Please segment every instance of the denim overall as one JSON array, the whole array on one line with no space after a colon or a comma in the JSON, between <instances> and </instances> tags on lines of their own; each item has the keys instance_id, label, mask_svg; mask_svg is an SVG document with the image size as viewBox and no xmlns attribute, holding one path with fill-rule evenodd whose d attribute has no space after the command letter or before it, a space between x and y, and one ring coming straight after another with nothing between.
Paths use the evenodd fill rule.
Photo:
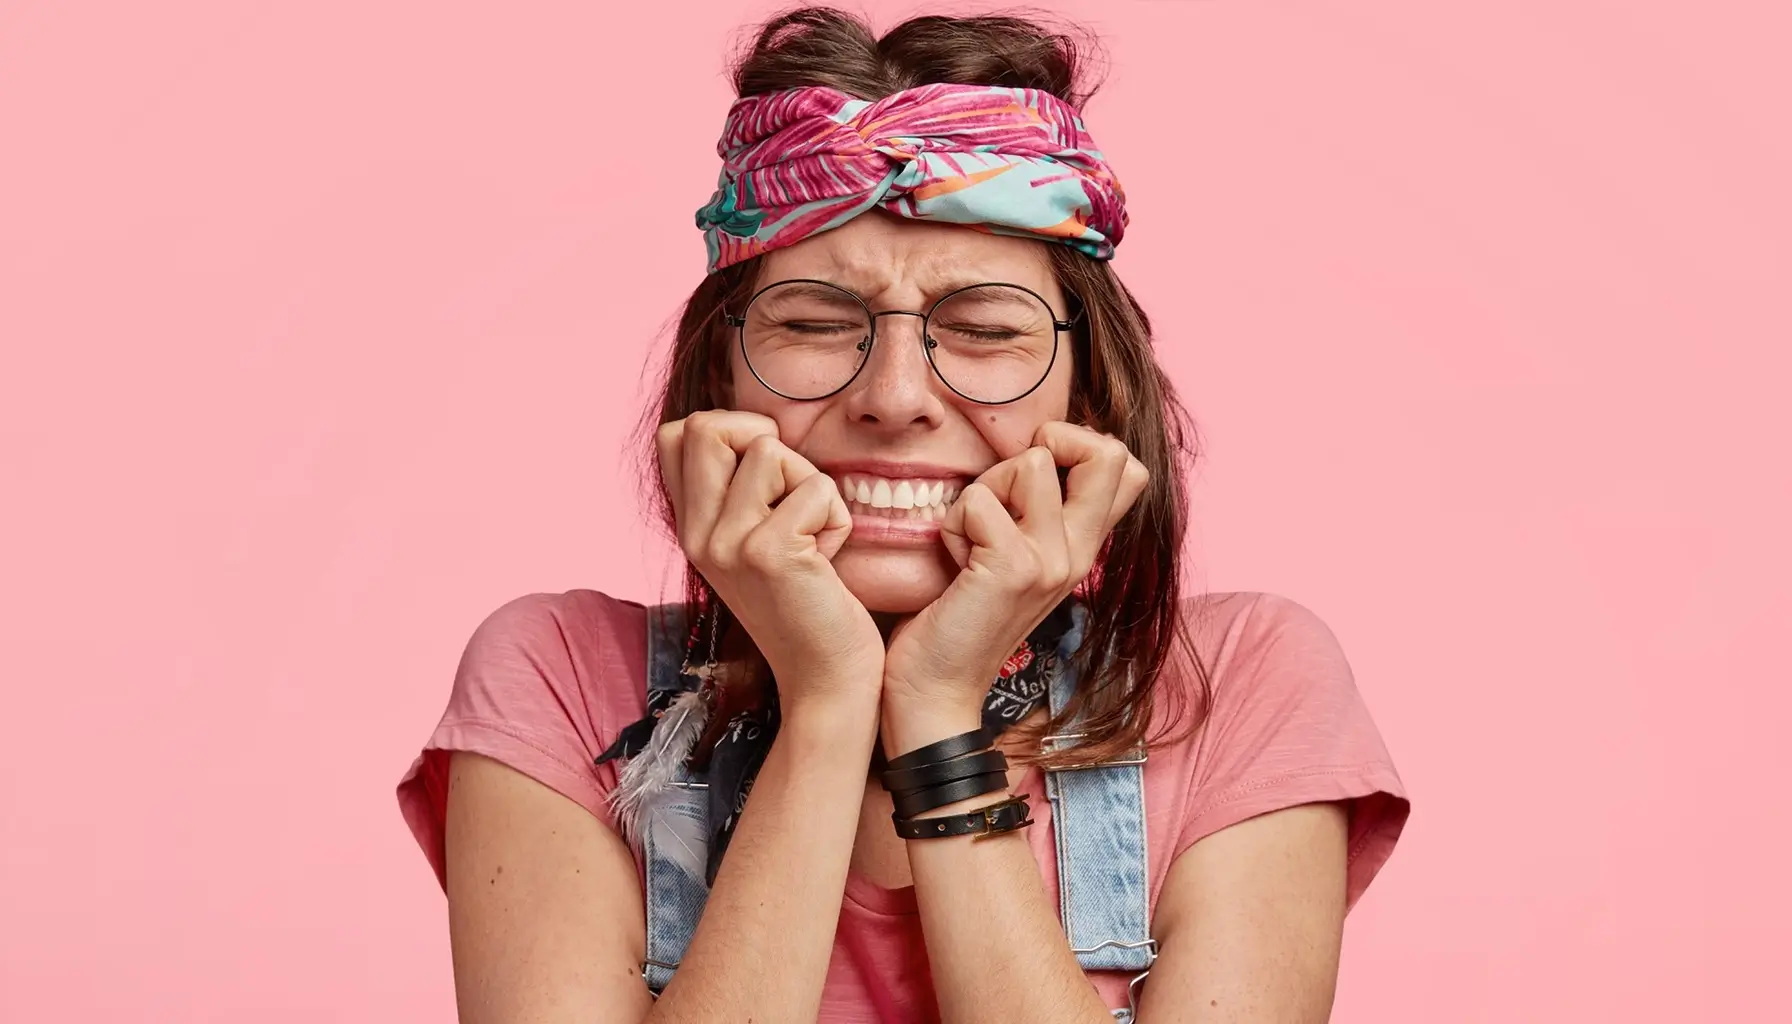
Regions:
<instances>
[{"instance_id":1,"label":"denim overall","mask_svg":"<svg viewBox=\"0 0 1792 1024\"><path fill-rule=\"evenodd\" d=\"M1131 1023L1135 1014L1137 989L1156 956L1156 944L1149 932L1142 751L1130 759L1047 771L1044 784L1051 807L1059 877L1061 920L1077 960L1084 970L1133 971L1127 1007L1111 1010L1116 1020ZM646 918L646 958L642 974L656 997L669 982L695 930L709 892L702 878L691 876L673 860L656 852L651 829L644 831ZM649 689L682 691L696 688L696 678L681 674L686 634L685 605L671 604L649 608ZM1066 705L1076 685L1076 670L1069 657L1080 644L1088 612L1077 604L1070 629L1060 642L1048 689L1050 709L1055 716ZM682 765L677 766L672 796L658 807L701 823L707 818L706 784ZM1048 743L1068 745L1078 734L1046 737Z\"/></svg>"}]
</instances>

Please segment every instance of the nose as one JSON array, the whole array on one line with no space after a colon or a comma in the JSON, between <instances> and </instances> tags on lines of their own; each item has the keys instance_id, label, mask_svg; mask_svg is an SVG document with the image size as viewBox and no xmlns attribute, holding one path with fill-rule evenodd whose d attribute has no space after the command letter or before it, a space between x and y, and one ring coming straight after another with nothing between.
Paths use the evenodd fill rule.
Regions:
<instances>
[{"instance_id":1,"label":"nose","mask_svg":"<svg viewBox=\"0 0 1792 1024\"><path fill-rule=\"evenodd\" d=\"M916 423L937 426L943 421L944 405L934 385L937 381L924 349L924 319L920 314L892 311L875 315L875 341L866 363L844 397L846 412L855 420L889 426L907 426Z\"/></svg>"}]
</instances>

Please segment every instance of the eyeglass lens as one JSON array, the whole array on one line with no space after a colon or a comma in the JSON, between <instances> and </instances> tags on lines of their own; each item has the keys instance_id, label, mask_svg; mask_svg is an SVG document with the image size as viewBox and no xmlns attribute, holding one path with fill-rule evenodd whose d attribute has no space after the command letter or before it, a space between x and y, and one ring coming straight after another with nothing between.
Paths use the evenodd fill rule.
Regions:
<instances>
[{"instance_id":1,"label":"eyeglass lens","mask_svg":"<svg viewBox=\"0 0 1792 1024\"><path fill-rule=\"evenodd\" d=\"M1055 356L1056 334L1053 311L1040 298L1021 288L988 283L952 293L934 306L925 323L929 358L940 377L951 389L969 399L992 404L1015 400L1035 388L1049 370ZM854 293L820 282L784 282L760 292L744 311L741 336L745 357L753 373L771 390L792 399L818 399L838 391L855 377L870 353L873 325L866 307Z\"/></svg>"}]
</instances>

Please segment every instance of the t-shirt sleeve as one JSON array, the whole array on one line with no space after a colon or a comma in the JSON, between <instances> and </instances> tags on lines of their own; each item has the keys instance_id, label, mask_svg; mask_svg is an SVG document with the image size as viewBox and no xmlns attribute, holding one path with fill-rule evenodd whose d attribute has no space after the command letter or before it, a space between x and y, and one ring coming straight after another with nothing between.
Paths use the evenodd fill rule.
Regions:
<instances>
[{"instance_id":1,"label":"t-shirt sleeve","mask_svg":"<svg viewBox=\"0 0 1792 1024\"><path fill-rule=\"evenodd\" d=\"M1257 815L1306 803L1340 802L1349 814L1347 905L1353 906L1390 855L1408 817L1409 803L1386 747L1355 684L1354 675L1333 632L1315 613L1288 598L1261 593L1243 614L1224 653L1224 671L1216 678L1209 717L1175 850L1177 856L1201 838Z\"/></svg>"},{"instance_id":2,"label":"t-shirt sleeve","mask_svg":"<svg viewBox=\"0 0 1792 1024\"><path fill-rule=\"evenodd\" d=\"M608 793L616 783L612 765L594 766L594 758L612 741L620 728L644 712L645 616L643 607L586 590L559 594L532 594L512 600L490 614L473 632L460 659L444 715L397 788L402 814L440 880L445 882L443 845L450 754L466 750L494 759L557 791L609 824Z\"/></svg>"}]
</instances>

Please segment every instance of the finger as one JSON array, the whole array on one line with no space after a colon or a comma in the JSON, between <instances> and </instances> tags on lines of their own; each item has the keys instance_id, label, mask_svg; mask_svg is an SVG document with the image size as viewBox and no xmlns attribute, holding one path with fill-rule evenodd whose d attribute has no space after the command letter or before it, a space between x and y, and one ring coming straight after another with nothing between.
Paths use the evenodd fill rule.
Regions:
<instances>
[{"instance_id":1,"label":"finger","mask_svg":"<svg viewBox=\"0 0 1792 1024\"><path fill-rule=\"evenodd\" d=\"M1072 558L1065 531L1061 493L1056 468L1051 451L1042 447L1033 447L988 469L978 479L990 492L1025 538L1035 556L1031 570L1038 576L1034 581L1049 588L1059 586L1072 572Z\"/></svg>"},{"instance_id":2,"label":"finger","mask_svg":"<svg viewBox=\"0 0 1792 1024\"><path fill-rule=\"evenodd\" d=\"M1127 464L1123 471L1122 480L1109 513L1107 527L1110 531L1131 508L1149 485L1150 473L1147 467L1138 459L1129 455Z\"/></svg>"},{"instance_id":3,"label":"finger","mask_svg":"<svg viewBox=\"0 0 1792 1024\"><path fill-rule=\"evenodd\" d=\"M992 489L979 480L965 487L949 510L941 528L950 550L956 543L965 553L959 564L966 567L974 561L994 571L1013 574L1030 582L1037 563L1031 544Z\"/></svg>"},{"instance_id":4,"label":"finger","mask_svg":"<svg viewBox=\"0 0 1792 1024\"><path fill-rule=\"evenodd\" d=\"M1030 478L1041 469L1052 475L1056 486L1056 471L1050 450L1035 445L987 469L977 477L975 482L983 483L1005 507L1014 510L1016 503L1025 503L1031 495L1017 493L1017 488L1029 486L1035 481Z\"/></svg>"},{"instance_id":5,"label":"finger","mask_svg":"<svg viewBox=\"0 0 1792 1024\"><path fill-rule=\"evenodd\" d=\"M942 542L958 567L963 570L969 563L972 552L972 543L967 535L965 522L966 496L974 486L987 491L988 487L980 478L964 487L953 501L947 505L939 520Z\"/></svg>"},{"instance_id":6,"label":"finger","mask_svg":"<svg viewBox=\"0 0 1792 1024\"><path fill-rule=\"evenodd\" d=\"M968 564L972 551L973 543L966 533L965 514L968 507L965 502L971 486L978 486L987 491L1005 508L1020 467L1015 456L997 463L976 477L947 508L945 516L942 520L942 540L961 569Z\"/></svg>"},{"instance_id":7,"label":"finger","mask_svg":"<svg viewBox=\"0 0 1792 1024\"><path fill-rule=\"evenodd\" d=\"M681 419L660 425L656 432L656 444L662 481L672 510L675 524L682 521L683 487L682 449L685 421Z\"/></svg>"},{"instance_id":8,"label":"finger","mask_svg":"<svg viewBox=\"0 0 1792 1024\"><path fill-rule=\"evenodd\" d=\"M737 468L740 457L755 437L777 434L776 423L768 417L750 413L727 411L707 411L692 414L686 421L682 446L682 482L685 506L680 524L680 539L687 552L706 544L721 513L726 492Z\"/></svg>"},{"instance_id":9,"label":"finger","mask_svg":"<svg viewBox=\"0 0 1792 1024\"><path fill-rule=\"evenodd\" d=\"M1064 495L1057 485L1057 463L1052 462L1052 449L1033 447L1010 460L1014 466L1004 502L1021 532L1025 533L1048 561L1054 556L1066 556L1068 550L1064 544Z\"/></svg>"},{"instance_id":10,"label":"finger","mask_svg":"<svg viewBox=\"0 0 1792 1024\"><path fill-rule=\"evenodd\" d=\"M1116 512L1129 463L1137 463L1123 442L1081 426L1061 421L1052 421L1040 426L1034 441L1051 451L1055 464L1069 466L1062 515L1076 569L1091 565L1108 533L1137 495L1136 490Z\"/></svg>"},{"instance_id":11,"label":"finger","mask_svg":"<svg viewBox=\"0 0 1792 1024\"><path fill-rule=\"evenodd\" d=\"M952 509L947 510L946 519L942 521L941 536L942 541L957 566L962 570L969 562L972 546L963 531L962 512L957 513L957 521L953 519L954 513Z\"/></svg>"},{"instance_id":12,"label":"finger","mask_svg":"<svg viewBox=\"0 0 1792 1024\"><path fill-rule=\"evenodd\" d=\"M710 538L711 548L737 545L770 514L773 506L800 483L819 474L813 465L784 445L773 435L762 434L750 440L724 495L721 513Z\"/></svg>"},{"instance_id":13,"label":"finger","mask_svg":"<svg viewBox=\"0 0 1792 1024\"><path fill-rule=\"evenodd\" d=\"M815 544L823 556L830 559L838 552L850 533L852 526L850 512L832 479L818 472L814 472L793 487L747 539L746 544L757 543L760 535L792 539L812 536Z\"/></svg>"}]
</instances>

